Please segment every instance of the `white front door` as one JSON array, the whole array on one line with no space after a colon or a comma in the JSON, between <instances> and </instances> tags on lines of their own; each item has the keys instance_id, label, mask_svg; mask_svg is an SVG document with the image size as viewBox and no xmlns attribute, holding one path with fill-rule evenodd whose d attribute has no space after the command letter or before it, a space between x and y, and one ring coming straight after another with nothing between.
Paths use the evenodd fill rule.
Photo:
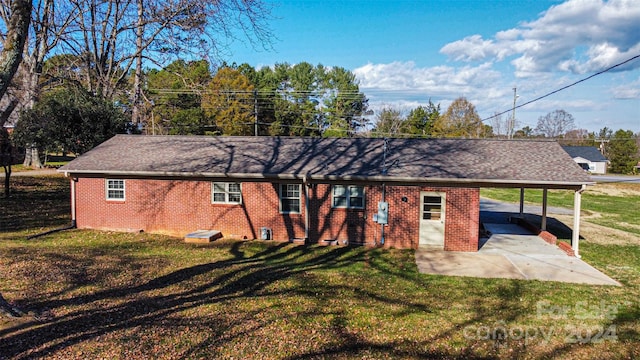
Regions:
<instances>
[{"instance_id":1,"label":"white front door","mask_svg":"<svg viewBox=\"0 0 640 360\"><path fill-rule=\"evenodd\" d=\"M445 211L446 195L445 193L437 192L420 192L420 211L419 242L419 246L435 246L444 248Z\"/></svg>"}]
</instances>

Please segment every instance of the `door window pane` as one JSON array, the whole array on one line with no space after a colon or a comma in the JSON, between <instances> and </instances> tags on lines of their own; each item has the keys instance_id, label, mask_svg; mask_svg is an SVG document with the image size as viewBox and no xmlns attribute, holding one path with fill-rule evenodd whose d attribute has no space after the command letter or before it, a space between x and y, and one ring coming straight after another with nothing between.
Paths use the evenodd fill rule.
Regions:
<instances>
[{"instance_id":1,"label":"door window pane","mask_svg":"<svg viewBox=\"0 0 640 360\"><path fill-rule=\"evenodd\" d=\"M422 216L423 220L441 220L442 205L441 204L442 198L438 196L423 196L423 212Z\"/></svg>"}]
</instances>

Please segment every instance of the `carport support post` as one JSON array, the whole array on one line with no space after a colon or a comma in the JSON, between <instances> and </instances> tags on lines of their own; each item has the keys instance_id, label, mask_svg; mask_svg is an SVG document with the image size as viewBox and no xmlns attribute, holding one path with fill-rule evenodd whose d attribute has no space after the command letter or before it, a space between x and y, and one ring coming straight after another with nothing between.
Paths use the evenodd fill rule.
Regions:
<instances>
[{"instance_id":1,"label":"carport support post","mask_svg":"<svg viewBox=\"0 0 640 360\"><path fill-rule=\"evenodd\" d=\"M574 254L577 258L580 258L579 251L579 239L580 221L581 199L581 195L587 186L583 185L580 189L575 191L574 196L574 219L571 244Z\"/></svg>"},{"instance_id":2,"label":"carport support post","mask_svg":"<svg viewBox=\"0 0 640 360\"><path fill-rule=\"evenodd\" d=\"M547 201L548 189L544 187L543 192L542 214L541 225L541 230L546 231L547 229Z\"/></svg>"},{"instance_id":3,"label":"carport support post","mask_svg":"<svg viewBox=\"0 0 640 360\"><path fill-rule=\"evenodd\" d=\"M520 209L519 207L520 214L520 218L524 217L523 216L524 210L524 204L525 190L524 188L520 188Z\"/></svg>"}]
</instances>

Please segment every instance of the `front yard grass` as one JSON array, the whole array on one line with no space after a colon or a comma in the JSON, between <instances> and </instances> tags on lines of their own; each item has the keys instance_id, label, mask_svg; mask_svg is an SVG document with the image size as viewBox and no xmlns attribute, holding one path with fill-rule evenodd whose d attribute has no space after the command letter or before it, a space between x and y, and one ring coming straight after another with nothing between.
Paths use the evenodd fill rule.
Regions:
<instances>
[{"instance_id":1,"label":"front yard grass","mask_svg":"<svg viewBox=\"0 0 640 360\"><path fill-rule=\"evenodd\" d=\"M602 245L583 240L581 250L586 260L625 285L621 287L593 286L548 282L419 275L412 250L303 246L265 241L217 241L206 245L187 244L178 239L156 235L71 230L27 241L27 234L68 223L68 219L54 217L58 223L13 219L0 235L0 294L30 313L26 317L14 319L0 318L0 359L55 358L155 358L159 359L234 358L295 359L330 358L414 359L423 358L639 358L640 326L640 246ZM37 202L40 190L56 187L48 181L60 181L58 200L48 202L68 212L68 194L61 188L67 179L26 179L23 196ZM23 211L20 201L0 200L2 217ZM45 205L39 205L38 216L47 213Z\"/></svg>"}]
</instances>

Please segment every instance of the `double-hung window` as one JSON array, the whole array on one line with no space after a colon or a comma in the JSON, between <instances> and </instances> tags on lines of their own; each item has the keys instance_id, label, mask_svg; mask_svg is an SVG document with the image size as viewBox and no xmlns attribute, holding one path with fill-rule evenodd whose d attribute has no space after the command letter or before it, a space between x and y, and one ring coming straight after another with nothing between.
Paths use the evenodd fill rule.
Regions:
<instances>
[{"instance_id":1,"label":"double-hung window","mask_svg":"<svg viewBox=\"0 0 640 360\"><path fill-rule=\"evenodd\" d=\"M301 195L301 188L299 184L280 184L280 209L281 213L300 213L300 209L301 207L300 203Z\"/></svg>"},{"instance_id":2,"label":"double-hung window","mask_svg":"<svg viewBox=\"0 0 640 360\"><path fill-rule=\"evenodd\" d=\"M344 185L334 185L332 193L332 206L335 208L341 208L364 209L364 187L362 186L352 185L348 186Z\"/></svg>"},{"instance_id":3,"label":"double-hung window","mask_svg":"<svg viewBox=\"0 0 640 360\"><path fill-rule=\"evenodd\" d=\"M117 201L125 201L125 180L119 179L106 179L105 184L106 200Z\"/></svg>"},{"instance_id":4,"label":"double-hung window","mask_svg":"<svg viewBox=\"0 0 640 360\"><path fill-rule=\"evenodd\" d=\"M241 187L239 183L214 182L212 185L212 203L236 204L240 204L242 201L241 191Z\"/></svg>"}]
</instances>

